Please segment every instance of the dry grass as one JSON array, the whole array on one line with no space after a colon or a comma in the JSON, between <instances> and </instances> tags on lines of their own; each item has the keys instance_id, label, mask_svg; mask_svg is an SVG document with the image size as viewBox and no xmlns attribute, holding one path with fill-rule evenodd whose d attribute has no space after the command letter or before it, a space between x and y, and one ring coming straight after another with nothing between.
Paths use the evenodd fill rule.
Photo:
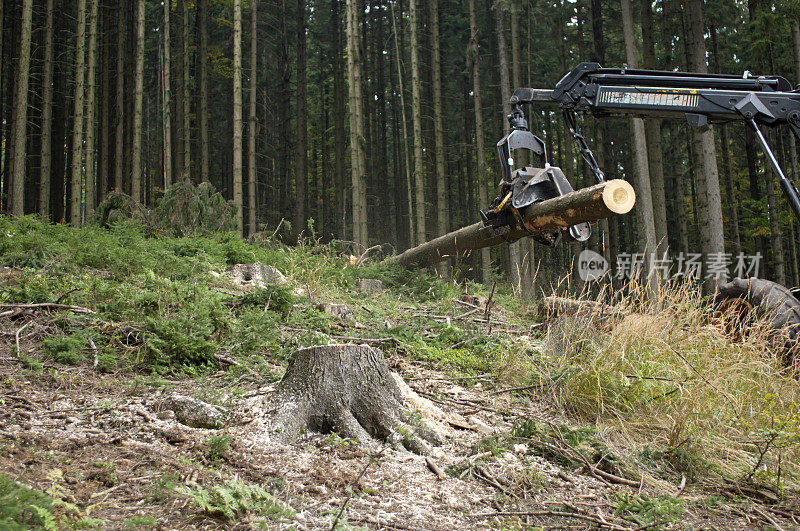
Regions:
<instances>
[{"instance_id":1,"label":"dry grass","mask_svg":"<svg viewBox=\"0 0 800 531\"><path fill-rule=\"evenodd\" d=\"M800 485L800 413L800 382L769 350L764 326L758 326L740 342L733 342L725 334L719 319L699 290L686 284L664 286L657 295L649 298L643 285L632 284L623 290L602 289L599 295L582 294L581 298L612 304L624 314L597 330L587 318L560 318L553 324L533 365L550 376L561 375L550 394L557 406L573 416L596 423L606 438L630 449L660 448L682 451L696 463L730 478L756 479L767 485L795 489Z\"/></svg>"}]
</instances>

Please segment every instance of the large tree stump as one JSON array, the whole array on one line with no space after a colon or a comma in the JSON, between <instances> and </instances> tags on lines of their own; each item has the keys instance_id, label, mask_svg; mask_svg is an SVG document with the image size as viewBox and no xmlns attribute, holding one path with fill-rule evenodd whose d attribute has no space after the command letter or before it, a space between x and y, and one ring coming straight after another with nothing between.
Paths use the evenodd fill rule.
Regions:
<instances>
[{"instance_id":1,"label":"large tree stump","mask_svg":"<svg viewBox=\"0 0 800 531\"><path fill-rule=\"evenodd\" d=\"M303 430L325 433L334 432L343 437L358 439L362 442L385 441L394 446L425 454L431 450L430 444L441 445L438 435L403 408L400 390L390 373L382 352L366 345L328 345L305 348L296 351L291 358L286 373L265 407L269 416L268 429L274 437L286 443L294 442Z\"/></svg>"}]
</instances>

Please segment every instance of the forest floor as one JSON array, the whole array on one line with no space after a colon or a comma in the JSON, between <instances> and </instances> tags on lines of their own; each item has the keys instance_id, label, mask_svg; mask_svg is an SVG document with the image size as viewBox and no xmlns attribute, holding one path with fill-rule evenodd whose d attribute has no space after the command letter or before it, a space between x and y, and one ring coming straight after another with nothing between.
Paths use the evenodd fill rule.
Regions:
<instances>
[{"instance_id":1,"label":"forest floor","mask_svg":"<svg viewBox=\"0 0 800 531\"><path fill-rule=\"evenodd\" d=\"M331 289L301 276L300 260L281 264L298 299L261 331L271 339L245 356L217 330L212 355L216 364L176 371L145 363L145 343L169 354L159 323L132 324L130 315L101 304L86 293L70 300L68 285L51 269L13 265L0 271L0 418L0 528L205 529L470 529L474 528L735 529L791 529L800 526L795 409L775 405L797 398L797 380L775 369L776 389L765 389L773 423L782 422L780 430L766 431L748 416L748 441L725 413L705 424L715 414L685 409L697 406L700 385L710 384L722 403L735 400L729 372L714 381L686 344L674 343L683 352L674 366L690 365L679 382L675 374L626 376L626 389L611 397L606 389L603 407L595 409L599 395L590 388L610 387L604 367L580 368L580 357L592 350L592 364L607 365L593 345L604 344L614 358L630 356L631 338L653 333L653 316L645 313L601 320L540 312L540 305L515 306L513 295L468 286L445 287L434 279L421 286L398 283L377 294L364 293L348 280ZM287 446L264 437L262 405L283 373L287 353L302 345L364 342L380 348L401 382L406 405L443 436L445 443L427 456L311 432ZM228 413L221 428L193 428L177 420L168 403L178 394L221 407ZM700 335L738 357L735 367L745 366L744 353L706 321L690 334L694 343ZM251 286L236 286L221 274L211 275L208 287L239 303L256 293ZM635 414L623 415L625 408L671 399L677 393L689 400ZM679 391L635 387L635 381L679 383ZM22 308L20 304L52 302L75 304L73 309ZM314 250L302 265L320 266ZM613 378L633 368L613 366ZM350 269L347 256L332 267ZM245 333L225 332L246 344ZM153 282L152 272L143 272L143 282ZM77 351L65 340L83 341ZM85 318L79 307L98 311ZM747 414L738 408L737 427ZM687 334L685 321L676 333Z\"/></svg>"}]
</instances>

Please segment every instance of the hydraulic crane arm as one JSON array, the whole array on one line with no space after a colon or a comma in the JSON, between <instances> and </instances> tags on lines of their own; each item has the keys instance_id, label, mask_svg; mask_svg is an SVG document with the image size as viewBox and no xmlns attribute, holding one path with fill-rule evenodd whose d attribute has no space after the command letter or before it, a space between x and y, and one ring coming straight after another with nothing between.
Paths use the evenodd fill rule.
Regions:
<instances>
[{"instance_id":1,"label":"hydraulic crane arm","mask_svg":"<svg viewBox=\"0 0 800 531\"><path fill-rule=\"evenodd\" d=\"M558 105L562 109L583 156L599 181L603 181L603 175L575 124L574 113L589 113L599 118L610 116L629 116L646 118L685 119L691 126L702 127L709 123L744 122L752 128L780 179L782 189L796 216L800 219L800 196L793 182L786 177L759 126L788 125L796 137L800 140L800 90L796 90L785 78L777 76L754 76L747 72L741 77L726 75L643 70L602 68L598 63L582 63L562 78L553 90L518 88L511 97L515 115L522 116L520 105L529 103Z\"/></svg>"}]
</instances>

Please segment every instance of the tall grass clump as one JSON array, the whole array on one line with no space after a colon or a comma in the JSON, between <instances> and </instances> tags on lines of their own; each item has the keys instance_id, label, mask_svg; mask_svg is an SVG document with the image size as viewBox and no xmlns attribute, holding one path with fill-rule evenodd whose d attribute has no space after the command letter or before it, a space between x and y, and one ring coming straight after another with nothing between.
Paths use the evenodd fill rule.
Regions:
<instances>
[{"instance_id":1,"label":"tall grass clump","mask_svg":"<svg viewBox=\"0 0 800 531\"><path fill-rule=\"evenodd\" d=\"M606 434L633 448L658 447L687 456L690 462L706 465L728 479L757 480L779 488L800 486L800 410L800 383L796 374L782 365L779 355L770 352L767 328L757 322L735 342L725 332L721 317L736 320L737 316L720 316L697 286L687 283L667 283L654 293L641 284L633 283L621 290L604 289L592 298L585 294L581 297L605 304L606 316L579 318L559 318L551 327L541 350L540 366L560 376L553 386L555 403L573 416L605 426Z\"/></svg>"}]
</instances>

